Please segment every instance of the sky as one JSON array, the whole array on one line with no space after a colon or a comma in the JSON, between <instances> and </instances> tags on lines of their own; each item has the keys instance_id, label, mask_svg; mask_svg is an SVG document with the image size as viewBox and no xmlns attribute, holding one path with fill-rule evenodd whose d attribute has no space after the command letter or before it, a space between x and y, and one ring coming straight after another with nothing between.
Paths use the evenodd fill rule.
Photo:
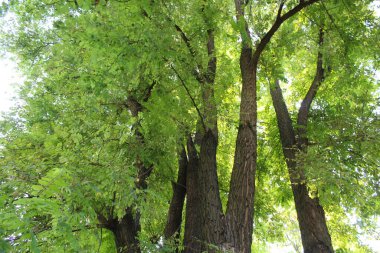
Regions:
<instances>
[{"instance_id":1,"label":"sky","mask_svg":"<svg viewBox=\"0 0 380 253\"><path fill-rule=\"evenodd\" d=\"M16 98L15 100L16 94L16 90L17 86L22 85L23 79L20 74L17 70L17 64L8 57L0 56L0 112L5 112L9 111L12 106L15 106Z\"/></svg>"}]
</instances>

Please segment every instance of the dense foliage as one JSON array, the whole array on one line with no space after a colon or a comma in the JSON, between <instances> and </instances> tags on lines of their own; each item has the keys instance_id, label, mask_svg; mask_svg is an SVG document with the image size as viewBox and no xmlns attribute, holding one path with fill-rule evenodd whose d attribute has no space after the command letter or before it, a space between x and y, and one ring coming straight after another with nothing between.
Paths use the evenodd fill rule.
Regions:
<instances>
[{"instance_id":1,"label":"dense foliage","mask_svg":"<svg viewBox=\"0 0 380 253\"><path fill-rule=\"evenodd\" d=\"M138 234L139 246L143 252L173 252L178 242L174 240L163 240L171 198L178 172L178 154L190 135L196 140L200 125L212 129L213 119L201 116L214 109L207 102L208 86L200 85L199 74L206 71L213 56L218 60L213 88L219 134L217 158L219 189L223 210L227 207L231 174L234 163L235 143L239 125L241 78L239 66L241 41L258 45L275 20L279 4L285 13L302 1L247 1L244 17L247 23L236 17L234 1L154 1L150 0L108 1L3 1L2 48L15 54L26 80L18 92L23 104L1 120L0 179L0 252L115 252L114 234L101 223L103 217L121 219L128 212L137 217L141 227ZM376 220L380 212L379 171L380 159L379 82L375 72L379 68L380 50L377 43L380 39L379 18L375 16L373 0L322 0L304 9L281 25L261 55L257 73L258 148L253 239L252 251L265 252L272 243L292 246L294 251L300 252L302 247L290 182L270 90L277 81L281 86L293 125L297 130L297 112L314 78L318 54L322 56L325 74L311 107L307 126L308 150L296 156L306 175L309 194L320 201L326 214L327 224L336 252L372 252L365 244L363 237L380 238ZM207 51L210 31L214 32L215 52ZM249 25L251 39L244 38L244 26ZM318 33L323 28L324 44L318 42ZM180 239L185 228L183 221ZM140 174L144 166L146 175Z\"/></svg>"}]
</instances>

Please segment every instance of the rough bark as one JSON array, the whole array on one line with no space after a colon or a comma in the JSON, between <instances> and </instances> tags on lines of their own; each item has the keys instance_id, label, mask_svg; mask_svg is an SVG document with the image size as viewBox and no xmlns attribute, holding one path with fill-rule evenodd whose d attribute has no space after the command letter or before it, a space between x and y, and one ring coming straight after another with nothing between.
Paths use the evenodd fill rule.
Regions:
<instances>
[{"instance_id":1,"label":"rough bark","mask_svg":"<svg viewBox=\"0 0 380 253\"><path fill-rule=\"evenodd\" d=\"M307 186L307 181L301 164L297 162L296 157L299 152L306 152L307 148L307 141L306 130L308 117L311 104L316 94L317 90L323 79L324 72L322 66L322 54L318 53L317 69L315 77L302 103L298 113L298 136L296 136L288 110L278 81L271 88L271 95L276 114L284 156L286 160L294 198L304 251L308 253L328 253L333 252L333 249L330 236L327 228L324 210L320 204L318 198L311 198ZM323 31L320 29L319 44L321 45L323 41Z\"/></svg>"},{"instance_id":2,"label":"rough bark","mask_svg":"<svg viewBox=\"0 0 380 253\"><path fill-rule=\"evenodd\" d=\"M326 222L325 215L323 208L319 203L318 198L311 198L307 189L307 184L299 184L292 187L300 229L302 242L305 253L329 253L334 252L332 247L331 238L327 228Z\"/></svg>"},{"instance_id":3,"label":"rough bark","mask_svg":"<svg viewBox=\"0 0 380 253\"><path fill-rule=\"evenodd\" d=\"M201 142L200 153L199 157L200 163L200 177L199 181L200 185L201 203L202 206L200 218L202 222L202 238L204 245L203 250L207 250L208 252L212 252L211 248L215 246L219 247L224 240L223 237L223 217L222 206L219 193L219 188L217 174L216 154L217 148L217 141L212 131L208 130L204 135Z\"/></svg>"},{"instance_id":4,"label":"rough bark","mask_svg":"<svg viewBox=\"0 0 380 253\"><path fill-rule=\"evenodd\" d=\"M198 159L198 167L192 172L188 171L188 176L187 187L188 193L186 215L191 219L190 223L186 218L185 245L185 252L200 252L205 251L212 252L214 247L218 248L224 242L224 222L218 182L217 171L216 156L218 141L217 112L214 95L214 84L216 68L216 58L214 54L215 48L213 30L207 30L208 37L207 48L209 59L206 71L195 76L201 86L202 94L202 114L200 114L202 126L198 134L200 137L200 149ZM190 156L190 150L196 153L195 147L188 146L188 151ZM193 219L196 214L195 220Z\"/></svg>"},{"instance_id":5,"label":"rough bark","mask_svg":"<svg viewBox=\"0 0 380 253\"><path fill-rule=\"evenodd\" d=\"M244 9L246 5L246 1L242 0L235 0L236 14L236 18L244 24L241 29L242 45L242 49L240 57L240 65L242 80L242 85L239 126L236 144L234 165L230 185L230 192L227 205L226 221L227 227L227 247L238 252L251 252L253 225L255 179L257 152L257 99L256 94L257 70L260 57L265 48L275 33L286 20L293 16L304 8L318 1L319 0L300 1L300 3L282 15L282 11L284 6L284 1L280 2L276 18L272 26L262 38L255 48L252 47L253 43L248 26L244 16L245 14Z\"/></svg>"},{"instance_id":6,"label":"rough bark","mask_svg":"<svg viewBox=\"0 0 380 253\"><path fill-rule=\"evenodd\" d=\"M201 198L199 187L195 187L199 185L198 184L200 176L199 169L199 160L197 152L193 141L191 137L188 137L187 145L188 157L188 163L186 179L187 191L186 211L185 222L184 245L185 246L184 253L201 252L202 248L202 244L200 239L201 231L201 227L200 212L202 207L200 198Z\"/></svg>"},{"instance_id":7,"label":"rough bark","mask_svg":"<svg viewBox=\"0 0 380 253\"><path fill-rule=\"evenodd\" d=\"M204 75L204 80L201 84L203 103L203 112L205 125L204 133L201 140L199 157L200 161L200 182L202 199L202 216L203 224L202 229L203 239L206 244L204 249L212 252L209 246L215 246L219 247L224 240L223 234L224 228L222 206L220 196L217 172L217 164L216 159L218 140L217 111L214 92L216 65L214 34L211 29L207 31L208 38L207 47L208 59L207 69Z\"/></svg>"},{"instance_id":8,"label":"rough bark","mask_svg":"<svg viewBox=\"0 0 380 253\"><path fill-rule=\"evenodd\" d=\"M257 65L258 59L253 59L252 41L249 30L244 18L244 3L239 0L235 0L236 16L238 20L244 19L244 27L241 31L241 35L243 39L240 60L240 67L242 79L241 104L240 105L239 126L236 143L234 163L230 184L230 192L227 205L226 216L226 249L233 250L237 252L251 252L253 226L255 181L257 150L257 135L256 131L257 117L256 78Z\"/></svg>"},{"instance_id":9,"label":"rough bark","mask_svg":"<svg viewBox=\"0 0 380 253\"><path fill-rule=\"evenodd\" d=\"M226 215L227 231L227 247L233 249L237 252L250 252L252 242L254 202L255 180L257 149L257 141L256 124L257 120L256 99L256 67L253 63L252 58L252 49L245 47L242 51L240 61L240 65L242 76L242 82L243 84L241 96L240 115L240 120L236 144L234 165L230 183L230 192L228 200Z\"/></svg>"}]
</instances>

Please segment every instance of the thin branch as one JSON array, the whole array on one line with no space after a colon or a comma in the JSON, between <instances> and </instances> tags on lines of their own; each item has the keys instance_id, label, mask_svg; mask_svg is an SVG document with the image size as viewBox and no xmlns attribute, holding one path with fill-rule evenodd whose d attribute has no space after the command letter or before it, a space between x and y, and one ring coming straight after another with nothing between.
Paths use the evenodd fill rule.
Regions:
<instances>
[{"instance_id":1,"label":"thin branch","mask_svg":"<svg viewBox=\"0 0 380 253\"><path fill-rule=\"evenodd\" d=\"M182 41L186 44L185 45L193 59L194 59L196 64L196 68L192 73L194 76L198 81L198 82L203 83L205 82L205 79L203 75L202 66L198 63L196 61L196 53L192 46L191 45L191 41L182 28L176 23L174 21L170 16L166 15L165 16L165 17L169 22L173 24L173 26L180 36ZM147 18L152 21L152 19L149 15L145 9L142 9L142 14ZM165 8L168 9L168 8L164 3ZM158 24L154 22L152 22L156 25Z\"/></svg>"},{"instance_id":2,"label":"thin branch","mask_svg":"<svg viewBox=\"0 0 380 253\"><path fill-rule=\"evenodd\" d=\"M196 57L196 54L190 43L190 40L181 28L180 26L175 23L171 19L168 15L167 17L168 21L174 23L174 26L176 30L180 34L181 38L185 44L188 49L190 53L193 57Z\"/></svg>"},{"instance_id":3,"label":"thin branch","mask_svg":"<svg viewBox=\"0 0 380 253\"><path fill-rule=\"evenodd\" d=\"M202 125L204 129L207 129L202 115L196 103L189 90L181 76L179 74L177 70L171 65L171 69L174 71L176 75L179 79L182 85L185 89L195 108L200 118Z\"/></svg>"},{"instance_id":4,"label":"thin branch","mask_svg":"<svg viewBox=\"0 0 380 253\"><path fill-rule=\"evenodd\" d=\"M286 1L282 0L280 3L278 10L276 19L280 19L281 17L281 15L285 2Z\"/></svg>"},{"instance_id":5,"label":"thin branch","mask_svg":"<svg viewBox=\"0 0 380 253\"><path fill-rule=\"evenodd\" d=\"M268 44L275 33L285 21L293 16L299 12L306 7L316 2L321 1L319 0L311 0L307 1L302 1L296 6L283 15L281 16L283 5L280 4L279 11L278 9L278 14L279 14L276 19L272 26L267 33L266 33L257 46L253 56L254 64L257 65L260 56L267 44Z\"/></svg>"},{"instance_id":6,"label":"thin branch","mask_svg":"<svg viewBox=\"0 0 380 253\"><path fill-rule=\"evenodd\" d=\"M167 20L172 23L173 23L176 30L179 33L182 40L185 44L190 54L193 58L194 59L196 64L196 68L193 72L193 74L198 81L198 82L203 83L204 83L203 70L202 66L196 61L196 53L192 46L191 45L190 39L188 37L181 27L177 24L168 16L166 16Z\"/></svg>"},{"instance_id":7,"label":"thin branch","mask_svg":"<svg viewBox=\"0 0 380 253\"><path fill-rule=\"evenodd\" d=\"M312 102L320 85L323 80L324 75L324 71L322 59L321 47L323 43L324 37L324 35L323 28L320 28L319 35L319 40L318 44L319 46L318 51L317 62L316 73L312 83L306 95L301 104L298 114L297 124L300 126L306 127L310 108Z\"/></svg>"},{"instance_id":8,"label":"thin branch","mask_svg":"<svg viewBox=\"0 0 380 253\"><path fill-rule=\"evenodd\" d=\"M336 24L334 18L329 11L323 2L322 0L321 4L326 13L334 27L335 27L338 33L342 39L342 40L346 42L344 35L343 35L341 30Z\"/></svg>"},{"instance_id":9,"label":"thin branch","mask_svg":"<svg viewBox=\"0 0 380 253\"><path fill-rule=\"evenodd\" d=\"M143 99L144 102L147 102L151 95L151 92L156 84L157 84L157 81L155 80L154 79L152 83L146 90L146 92Z\"/></svg>"}]
</instances>

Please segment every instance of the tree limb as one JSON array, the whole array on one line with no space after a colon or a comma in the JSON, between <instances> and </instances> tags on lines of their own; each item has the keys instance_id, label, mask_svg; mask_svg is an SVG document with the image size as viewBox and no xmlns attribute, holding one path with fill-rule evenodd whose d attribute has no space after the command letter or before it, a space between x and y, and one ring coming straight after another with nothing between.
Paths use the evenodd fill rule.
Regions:
<instances>
[{"instance_id":1,"label":"tree limb","mask_svg":"<svg viewBox=\"0 0 380 253\"><path fill-rule=\"evenodd\" d=\"M319 33L319 39L318 44L319 46L318 51L316 73L312 83L305 97L302 102L298 112L297 122L298 128L299 145L306 145L307 143L306 132L306 128L310 110L311 104L324 77L324 71L322 59L322 54L320 50L323 43L324 37L324 33L323 28L320 28Z\"/></svg>"},{"instance_id":2,"label":"tree limb","mask_svg":"<svg viewBox=\"0 0 380 253\"><path fill-rule=\"evenodd\" d=\"M204 119L196 103L189 90L181 76L179 74L177 70L172 66L171 67L172 71L173 70L180 81L182 85L185 89L195 108L197 112L203 127L206 131L206 125L204 121Z\"/></svg>"},{"instance_id":3,"label":"tree limb","mask_svg":"<svg viewBox=\"0 0 380 253\"><path fill-rule=\"evenodd\" d=\"M266 33L257 46L253 56L254 64L256 64L257 65L259 58L266 46L268 44L275 33L285 21L293 16L306 7L316 2L321 1L319 0L310 0L308 1L302 1L292 9L288 11L288 12L281 16L281 14L283 7L283 3L281 3L279 7L277 16L275 21L272 26L267 33Z\"/></svg>"}]
</instances>

